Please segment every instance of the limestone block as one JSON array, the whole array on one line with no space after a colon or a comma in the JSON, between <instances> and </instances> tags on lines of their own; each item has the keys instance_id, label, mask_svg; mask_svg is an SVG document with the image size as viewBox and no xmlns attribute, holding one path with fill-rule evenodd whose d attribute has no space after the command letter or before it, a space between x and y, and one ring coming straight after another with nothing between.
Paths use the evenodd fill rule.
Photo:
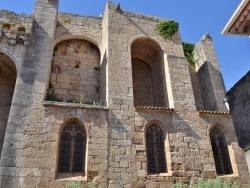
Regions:
<instances>
[{"instance_id":1,"label":"limestone block","mask_svg":"<svg viewBox=\"0 0 250 188\"><path fill-rule=\"evenodd\" d=\"M146 170L138 170L138 176L141 177L145 177L146 175Z\"/></svg>"},{"instance_id":2,"label":"limestone block","mask_svg":"<svg viewBox=\"0 0 250 188\"><path fill-rule=\"evenodd\" d=\"M202 171L201 177L204 178L212 178L212 179L216 177L215 172L213 171L204 171L203 173Z\"/></svg>"},{"instance_id":3,"label":"limestone block","mask_svg":"<svg viewBox=\"0 0 250 188\"><path fill-rule=\"evenodd\" d=\"M11 47L12 46L16 45L16 39L8 39L8 43Z\"/></svg>"}]
</instances>

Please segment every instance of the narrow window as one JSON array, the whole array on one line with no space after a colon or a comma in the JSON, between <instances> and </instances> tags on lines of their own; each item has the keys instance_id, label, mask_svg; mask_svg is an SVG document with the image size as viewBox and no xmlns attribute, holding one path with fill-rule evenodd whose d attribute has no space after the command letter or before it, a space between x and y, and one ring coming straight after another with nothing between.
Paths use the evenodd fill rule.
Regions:
<instances>
[{"instance_id":1,"label":"narrow window","mask_svg":"<svg viewBox=\"0 0 250 188\"><path fill-rule=\"evenodd\" d=\"M232 168L230 159L227 145L223 134L221 130L217 128L213 128L215 129L211 130L210 135L211 142L213 154L216 168L216 171L218 175L223 175L232 174Z\"/></svg>"},{"instance_id":2,"label":"narrow window","mask_svg":"<svg viewBox=\"0 0 250 188\"><path fill-rule=\"evenodd\" d=\"M69 123L69 124L65 126L61 134L60 139L59 157L58 172L61 173L71 173L84 172L85 166L86 141L86 135L84 129L79 124L75 123Z\"/></svg>"},{"instance_id":3,"label":"narrow window","mask_svg":"<svg viewBox=\"0 0 250 188\"><path fill-rule=\"evenodd\" d=\"M156 125L152 125L148 127L146 131L146 137L147 155L147 159L148 173L151 174L159 173L163 173L167 172L166 158L165 153L164 139L164 135L160 127Z\"/></svg>"}]
</instances>

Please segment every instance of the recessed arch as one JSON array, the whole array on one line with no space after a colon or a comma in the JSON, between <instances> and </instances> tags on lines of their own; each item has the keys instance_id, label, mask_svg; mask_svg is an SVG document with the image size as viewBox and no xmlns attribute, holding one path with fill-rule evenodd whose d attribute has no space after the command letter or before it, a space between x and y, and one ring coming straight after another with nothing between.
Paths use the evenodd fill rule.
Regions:
<instances>
[{"instance_id":1,"label":"recessed arch","mask_svg":"<svg viewBox=\"0 0 250 188\"><path fill-rule=\"evenodd\" d=\"M53 49L58 43L68 40L84 40L89 42L95 45L99 50L100 51L101 51L100 49L100 45L102 45L93 38L89 36L85 35L74 35L66 34L64 35L63 35L55 39L52 46L53 46Z\"/></svg>"},{"instance_id":2,"label":"recessed arch","mask_svg":"<svg viewBox=\"0 0 250 188\"><path fill-rule=\"evenodd\" d=\"M94 44L88 40L83 40L82 37L78 37L72 38L72 35L67 37L61 38L60 42L56 43L55 47L54 47L49 86L48 92L46 100L53 100L69 102L80 103L89 103L91 104L95 101L99 101L100 75L100 51L98 47Z\"/></svg>"},{"instance_id":3,"label":"recessed arch","mask_svg":"<svg viewBox=\"0 0 250 188\"><path fill-rule=\"evenodd\" d=\"M13 53L7 49L0 46L0 53L2 53L10 59L15 66L15 69L17 72L18 75L19 66L18 65L19 61L17 60L19 60L14 53Z\"/></svg>"},{"instance_id":4,"label":"recessed arch","mask_svg":"<svg viewBox=\"0 0 250 188\"><path fill-rule=\"evenodd\" d=\"M12 102L13 95L15 87L17 75L17 71L16 66L14 62L11 57L10 57L4 53L0 52L0 131L1 129L0 136L0 155L2 150L8 120L10 110Z\"/></svg>"},{"instance_id":5,"label":"recessed arch","mask_svg":"<svg viewBox=\"0 0 250 188\"><path fill-rule=\"evenodd\" d=\"M133 86L134 102L134 106L161 106L163 107L168 106L168 101L166 83L165 77L164 54L162 49L158 43L150 38L144 37L140 37L136 39L131 43L131 54L132 70Z\"/></svg>"}]
</instances>

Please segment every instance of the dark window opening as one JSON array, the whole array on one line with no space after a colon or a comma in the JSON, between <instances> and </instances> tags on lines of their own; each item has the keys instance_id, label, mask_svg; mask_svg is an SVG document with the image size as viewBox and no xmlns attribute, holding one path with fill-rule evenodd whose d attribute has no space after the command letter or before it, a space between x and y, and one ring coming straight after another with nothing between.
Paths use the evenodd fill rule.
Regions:
<instances>
[{"instance_id":1,"label":"dark window opening","mask_svg":"<svg viewBox=\"0 0 250 188\"><path fill-rule=\"evenodd\" d=\"M146 135L147 155L147 159L148 173L151 174L159 173L163 173L167 172L167 168L166 161L165 152L164 139L164 135L160 127L156 125L152 125L147 128Z\"/></svg>"},{"instance_id":2,"label":"dark window opening","mask_svg":"<svg viewBox=\"0 0 250 188\"><path fill-rule=\"evenodd\" d=\"M210 132L210 136L213 154L216 168L216 171L218 175L224 175L231 174L233 173L231 163L227 145L225 140L224 135L220 129L216 128L215 128Z\"/></svg>"},{"instance_id":3,"label":"dark window opening","mask_svg":"<svg viewBox=\"0 0 250 188\"><path fill-rule=\"evenodd\" d=\"M71 123L67 125L66 125L61 134L60 139L59 157L58 166L58 172L61 173L73 173L84 172L85 166L86 141L86 135L84 130L81 126L76 123Z\"/></svg>"}]
</instances>

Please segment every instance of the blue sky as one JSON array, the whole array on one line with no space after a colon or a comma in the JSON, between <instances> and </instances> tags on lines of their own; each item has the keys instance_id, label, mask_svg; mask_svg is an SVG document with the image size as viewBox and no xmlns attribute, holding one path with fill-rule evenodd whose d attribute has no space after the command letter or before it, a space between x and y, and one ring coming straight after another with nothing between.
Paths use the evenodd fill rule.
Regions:
<instances>
[{"instance_id":1,"label":"blue sky","mask_svg":"<svg viewBox=\"0 0 250 188\"><path fill-rule=\"evenodd\" d=\"M208 0L204 1L198 0L131 0L116 0L112 1L116 4L120 1L122 9L139 13L179 21L181 36L184 42L196 43L199 41L203 34L208 33L212 36L216 51L227 90L228 90L244 75L250 70L250 55L249 51L250 45L250 39L245 36L222 35L221 32L224 27L235 10L240 3L240 0ZM93 16L99 16L106 4L106 0L60 0L60 11ZM18 13L24 13L31 14L33 9L35 0L0 0L0 9L4 9L11 10Z\"/></svg>"}]
</instances>

